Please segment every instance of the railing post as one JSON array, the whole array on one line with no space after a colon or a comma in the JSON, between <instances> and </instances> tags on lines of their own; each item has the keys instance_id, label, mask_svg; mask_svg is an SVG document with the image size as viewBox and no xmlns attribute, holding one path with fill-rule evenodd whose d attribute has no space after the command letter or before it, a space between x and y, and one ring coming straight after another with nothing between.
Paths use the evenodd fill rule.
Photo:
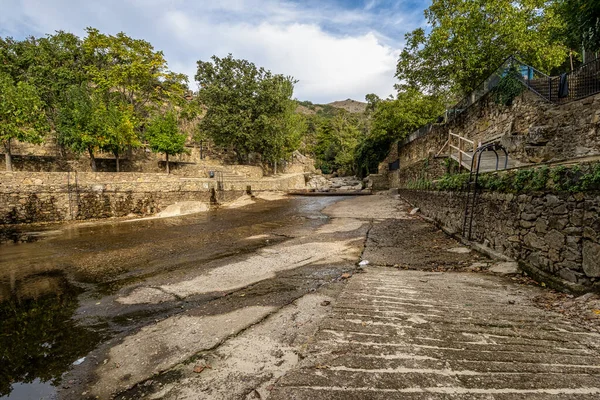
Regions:
<instances>
[{"instance_id":1,"label":"railing post","mask_svg":"<svg viewBox=\"0 0 600 400\"><path fill-rule=\"evenodd\" d=\"M463 152L462 154L463 148L463 143L462 139L459 135L458 140L458 146L459 150L458 155L459 167L459 171L462 166L463 168L462 162L462 158Z\"/></svg>"},{"instance_id":2,"label":"railing post","mask_svg":"<svg viewBox=\"0 0 600 400\"><path fill-rule=\"evenodd\" d=\"M448 145L450 158L452 158L452 151L453 153L452 144L452 134L450 128L449 130L448 141Z\"/></svg>"}]
</instances>

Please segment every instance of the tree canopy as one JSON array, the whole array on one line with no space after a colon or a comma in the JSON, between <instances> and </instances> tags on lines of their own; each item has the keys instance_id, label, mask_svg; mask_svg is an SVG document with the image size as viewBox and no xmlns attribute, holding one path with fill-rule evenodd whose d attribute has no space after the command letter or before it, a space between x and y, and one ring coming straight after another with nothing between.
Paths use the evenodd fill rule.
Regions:
<instances>
[{"instance_id":1,"label":"tree canopy","mask_svg":"<svg viewBox=\"0 0 600 400\"><path fill-rule=\"evenodd\" d=\"M562 64L566 58L567 48L555 32L564 24L547 0L433 0L431 6L424 11L430 30L419 28L406 35L406 45L402 51L397 65L396 76L401 82L396 86L400 91L408 87L414 87L425 93L464 95L471 91L509 56L515 54L524 61L547 73L554 67Z\"/></svg>"},{"instance_id":2,"label":"tree canopy","mask_svg":"<svg viewBox=\"0 0 600 400\"><path fill-rule=\"evenodd\" d=\"M297 119L294 115L295 103L292 99L293 89L296 82L292 77L275 74L246 60L235 59L231 54L224 58L213 56L211 61L198 61L198 69L195 77L200 86L198 97L201 103L207 107L207 112L200 124L200 129L208 134L220 146L233 148L241 162L245 160L251 152L260 153L266 161L275 162L297 148L298 138Z\"/></svg>"},{"instance_id":3,"label":"tree canopy","mask_svg":"<svg viewBox=\"0 0 600 400\"><path fill-rule=\"evenodd\" d=\"M398 94L396 99L382 100L375 96L366 95L370 107L373 111L371 115L371 128L369 133L357 147L356 153L357 174L366 175L377 171L378 164L386 157L393 142L402 139L417 129L434 120L444 111L444 106L439 97L425 95L414 88L410 88Z\"/></svg>"},{"instance_id":4,"label":"tree canopy","mask_svg":"<svg viewBox=\"0 0 600 400\"><path fill-rule=\"evenodd\" d=\"M594 52L600 51L600 2L587 0L558 0L558 11L560 15L565 21L564 29L561 33L566 39L566 44L573 49L577 49L583 46L586 50Z\"/></svg>"},{"instance_id":5,"label":"tree canopy","mask_svg":"<svg viewBox=\"0 0 600 400\"><path fill-rule=\"evenodd\" d=\"M166 157L166 172L170 174L169 161L169 155L182 154L185 150L185 146L186 136L180 133L176 114L172 110L162 114L158 114L151 119L146 130L146 137L152 151L159 153L164 153Z\"/></svg>"},{"instance_id":6,"label":"tree canopy","mask_svg":"<svg viewBox=\"0 0 600 400\"><path fill-rule=\"evenodd\" d=\"M5 149L6 166L6 170L12 171L11 145L11 141L16 140L29 143L41 143L47 128L44 113L44 104L40 98L37 89L33 86L25 82L19 82L15 83L11 77L5 73L0 73L0 141Z\"/></svg>"}]
</instances>

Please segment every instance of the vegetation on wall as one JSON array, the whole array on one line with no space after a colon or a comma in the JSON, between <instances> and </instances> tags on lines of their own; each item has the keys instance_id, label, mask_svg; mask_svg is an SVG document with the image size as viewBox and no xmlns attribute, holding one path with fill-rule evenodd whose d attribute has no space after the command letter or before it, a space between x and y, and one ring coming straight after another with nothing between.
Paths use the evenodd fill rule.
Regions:
<instances>
[{"instance_id":1,"label":"vegetation on wall","mask_svg":"<svg viewBox=\"0 0 600 400\"><path fill-rule=\"evenodd\" d=\"M510 171L493 172L480 174L478 180L478 187L483 190L505 193L550 192L568 192L573 193L600 190L600 162L582 165L529 168ZM406 187L410 189L454 191L465 190L469 179L469 173L447 174L440 179L435 181L420 179L409 182Z\"/></svg>"},{"instance_id":2,"label":"vegetation on wall","mask_svg":"<svg viewBox=\"0 0 600 400\"><path fill-rule=\"evenodd\" d=\"M525 89L525 88L520 79L520 72L514 66L509 69L506 72L500 79L497 85L492 91L494 100L497 104L508 106L512 105L513 100L521 94Z\"/></svg>"}]
</instances>

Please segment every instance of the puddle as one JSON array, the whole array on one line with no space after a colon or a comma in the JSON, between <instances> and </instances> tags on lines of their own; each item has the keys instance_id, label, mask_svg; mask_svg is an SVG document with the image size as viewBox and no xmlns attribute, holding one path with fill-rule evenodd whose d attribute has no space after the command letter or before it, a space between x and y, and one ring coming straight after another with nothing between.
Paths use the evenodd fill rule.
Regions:
<instances>
[{"instance_id":1,"label":"puddle","mask_svg":"<svg viewBox=\"0 0 600 400\"><path fill-rule=\"evenodd\" d=\"M100 334L78 325L72 318L79 305L77 298L81 291L70 285L61 273L46 273L39 275L32 275L22 280L14 281L12 287L3 284L0 294L0 377L0 398L13 399L51 399L56 386L61 384L61 376L70 369L72 364L86 355L101 339Z\"/></svg>"}]
</instances>

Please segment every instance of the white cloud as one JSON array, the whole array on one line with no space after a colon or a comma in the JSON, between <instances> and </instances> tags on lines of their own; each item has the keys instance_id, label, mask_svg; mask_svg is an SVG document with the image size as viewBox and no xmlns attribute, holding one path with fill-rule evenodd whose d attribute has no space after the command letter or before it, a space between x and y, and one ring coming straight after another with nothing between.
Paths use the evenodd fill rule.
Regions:
<instances>
[{"instance_id":1,"label":"white cloud","mask_svg":"<svg viewBox=\"0 0 600 400\"><path fill-rule=\"evenodd\" d=\"M400 38L389 39L389 32L381 32L376 27L376 15L367 11L377 6L375 1L367 4L367 10L348 10L322 3L317 9L300 3L271 0L224 0L218 1L166 0L113 0L95 1L53 0L51 5L45 0L8 0L8 13L0 17L0 35L38 35L59 29L68 30L81 35L85 26L92 26L109 33L124 31L131 36L148 40L158 49L164 51L172 70L189 74L192 88L197 59L207 60L214 54L222 57L231 52L236 58L245 58L276 73L294 76L299 82L296 87L295 97L316 102L327 102L348 98L364 101L365 94L373 92L385 98L393 92L395 66L399 52ZM386 16L386 25L408 24L400 14Z\"/></svg>"}]
</instances>

